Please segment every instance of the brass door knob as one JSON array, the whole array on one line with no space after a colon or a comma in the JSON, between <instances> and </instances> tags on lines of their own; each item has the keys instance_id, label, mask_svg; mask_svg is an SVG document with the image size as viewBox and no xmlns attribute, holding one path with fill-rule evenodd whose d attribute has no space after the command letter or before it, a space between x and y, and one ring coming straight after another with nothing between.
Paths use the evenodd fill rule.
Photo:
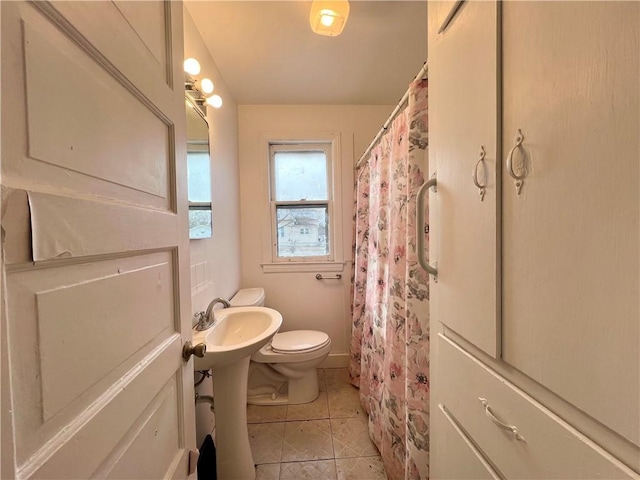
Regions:
<instances>
[{"instance_id":1,"label":"brass door knob","mask_svg":"<svg viewBox=\"0 0 640 480\"><path fill-rule=\"evenodd\" d=\"M189 360L192 355L201 358L205 356L206 350L206 344L202 343L198 344L194 346L192 345L191 341L186 341L183 347L182 356L185 362Z\"/></svg>"}]
</instances>

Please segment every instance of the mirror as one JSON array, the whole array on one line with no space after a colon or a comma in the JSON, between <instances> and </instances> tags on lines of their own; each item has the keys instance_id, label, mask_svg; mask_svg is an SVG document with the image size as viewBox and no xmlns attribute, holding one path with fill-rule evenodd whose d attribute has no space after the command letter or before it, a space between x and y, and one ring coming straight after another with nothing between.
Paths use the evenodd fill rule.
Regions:
<instances>
[{"instance_id":1,"label":"mirror","mask_svg":"<svg viewBox=\"0 0 640 480\"><path fill-rule=\"evenodd\" d=\"M190 98L186 96L186 115L188 186L189 214L189 239L199 239L212 237L212 223L211 178L209 141L209 129L204 115L198 106L192 102Z\"/></svg>"}]
</instances>

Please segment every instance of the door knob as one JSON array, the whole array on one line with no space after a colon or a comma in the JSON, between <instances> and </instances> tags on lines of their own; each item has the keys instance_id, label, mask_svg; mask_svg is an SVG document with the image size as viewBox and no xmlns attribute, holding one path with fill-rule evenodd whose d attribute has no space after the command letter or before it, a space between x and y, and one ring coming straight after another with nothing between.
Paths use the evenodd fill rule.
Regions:
<instances>
[{"instance_id":1,"label":"door knob","mask_svg":"<svg viewBox=\"0 0 640 480\"><path fill-rule=\"evenodd\" d=\"M189 360L192 355L201 358L205 356L206 350L206 343L201 343L196 345L192 345L191 341L186 341L183 347L182 356L185 362Z\"/></svg>"}]
</instances>

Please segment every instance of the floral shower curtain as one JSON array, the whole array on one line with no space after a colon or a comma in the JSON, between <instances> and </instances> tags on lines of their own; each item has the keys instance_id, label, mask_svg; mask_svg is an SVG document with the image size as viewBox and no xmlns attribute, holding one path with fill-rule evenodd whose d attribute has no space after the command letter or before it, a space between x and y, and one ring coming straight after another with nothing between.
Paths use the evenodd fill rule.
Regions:
<instances>
[{"instance_id":1,"label":"floral shower curtain","mask_svg":"<svg viewBox=\"0 0 640 480\"><path fill-rule=\"evenodd\" d=\"M427 100L427 80L418 80L411 83L408 107L395 118L384 137L372 150L368 159L356 174L355 228L352 312L353 317L350 368L352 382L360 388L360 400L368 414L370 434L381 454L389 479L427 479L429 474L429 344L428 275L417 263L416 242L416 194L427 174L428 119Z\"/></svg>"}]
</instances>

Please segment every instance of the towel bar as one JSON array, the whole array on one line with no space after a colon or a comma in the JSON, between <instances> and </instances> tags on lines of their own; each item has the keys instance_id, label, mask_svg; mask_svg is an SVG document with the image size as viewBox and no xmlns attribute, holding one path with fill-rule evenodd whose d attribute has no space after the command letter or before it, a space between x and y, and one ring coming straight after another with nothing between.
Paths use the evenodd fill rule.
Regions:
<instances>
[{"instance_id":1,"label":"towel bar","mask_svg":"<svg viewBox=\"0 0 640 480\"><path fill-rule=\"evenodd\" d=\"M342 274L338 273L334 276L328 277L323 275L319 273L317 273L315 277L317 280L330 279L338 279L338 280L342 278Z\"/></svg>"}]
</instances>

